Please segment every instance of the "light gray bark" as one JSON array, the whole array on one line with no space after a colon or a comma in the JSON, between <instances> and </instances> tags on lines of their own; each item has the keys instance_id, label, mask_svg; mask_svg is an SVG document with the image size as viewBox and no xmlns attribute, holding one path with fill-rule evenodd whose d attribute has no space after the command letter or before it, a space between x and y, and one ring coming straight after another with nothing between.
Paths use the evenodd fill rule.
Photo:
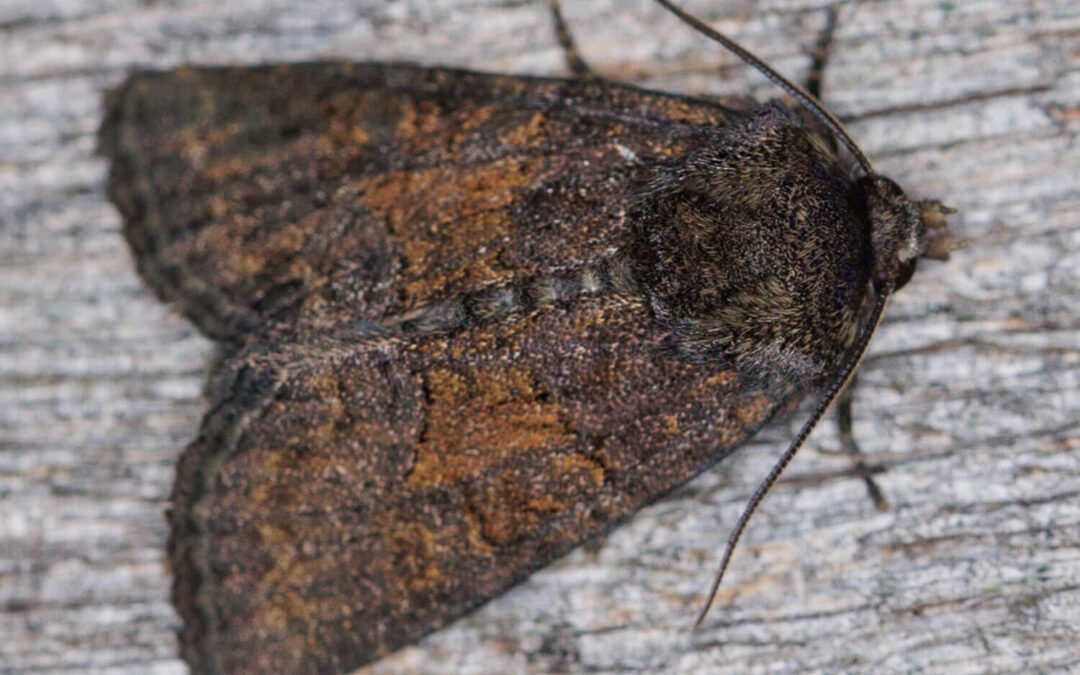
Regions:
<instances>
[{"instance_id":1,"label":"light gray bark","mask_svg":"<svg viewBox=\"0 0 1080 675\"><path fill-rule=\"evenodd\" d=\"M863 371L855 407L858 438L890 500L889 511L876 512L838 447L831 422L819 429L752 522L713 612L698 633L690 631L729 529L749 493L795 430L799 419L774 425L734 457L614 531L604 542L578 550L476 613L372 667L373 672L745 672L822 671L1026 672L1080 669L1080 151L1080 5L1069 0L877 1L844 5L823 96L878 168L919 197L937 197L960 210L951 227L970 244L946 264L926 264L893 303ZM120 217L104 197L105 162L93 155L103 93L133 67L310 59L409 60L506 72L556 74L564 67L543 2L440 0L275 2L271 1L5 0L0 12L0 671L179 672L164 552L166 507L175 458L194 434L206 404L199 394L214 347L141 285L119 231ZM768 96L762 80L647 2L565 0L565 11L586 59L604 76L667 90ZM824 20L824 0L686 1L685 5L793 77L803 77L814 38Z\"/></svg>"}]
</instances>

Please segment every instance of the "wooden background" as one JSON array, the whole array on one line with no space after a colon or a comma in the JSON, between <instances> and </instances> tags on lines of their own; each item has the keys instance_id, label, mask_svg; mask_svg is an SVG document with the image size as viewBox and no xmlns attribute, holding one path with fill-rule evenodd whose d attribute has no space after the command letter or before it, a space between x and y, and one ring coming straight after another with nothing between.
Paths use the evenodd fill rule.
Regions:
<instances>
[{"instance_id":1,"label":"wooden background","mask_svg":"<svg viewBox=\"0 0 1080 675\"><path fill-rule=\"evenodd\" d=\"M892 505L876 512L838 448L834 425L823 423L752 523L720 598L702 631L689 631L732 523L751 490L792 435L797 422L777 423L732 459L460 622L370 668L374 673L919 671L953 673L1080 670L1080 45L1080 4L1072 0L868 0L843 6L823 99L840 114L877 168L920 197L938 197L960 210L951 227L970 244L947 264L927 264L893 303L866 364L856 402L856 430ZM214 351L185 321L153 298L135 276L116 212L104 197L105 163L93 154L103 92L133 67L332 58L417 61L507 72L559 74L563 65L541 0L364 0L359 2L259 0L3 0L0 17L0 671L180 672L163 553L166 530L163 517L177 455L194 433L205 406L200 390ZM672 91L770 94L759 78L644 0L566 0L566 13L586 57L605 75ZM815 34L823 24L825 0L686 0L686 6L794 77L804 76Z\"/></svg>"}]
</instances>

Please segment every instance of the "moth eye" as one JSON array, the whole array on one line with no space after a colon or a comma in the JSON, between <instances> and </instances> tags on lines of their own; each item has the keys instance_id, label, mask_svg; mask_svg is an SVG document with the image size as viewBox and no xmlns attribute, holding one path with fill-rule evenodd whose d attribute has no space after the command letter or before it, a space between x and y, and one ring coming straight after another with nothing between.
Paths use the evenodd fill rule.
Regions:
<instances>
[{"instance_id":1,"label":"moth eye","mask_svg":"<svg viewBox=\"0 0 1080 675\"><path fill-rule=\"evenodd\" d=\"M913 276L917 265L918 258L912 258L905 262L901 263L897 271L894 291L903 288Z\"/></svg>"}]
</instances>

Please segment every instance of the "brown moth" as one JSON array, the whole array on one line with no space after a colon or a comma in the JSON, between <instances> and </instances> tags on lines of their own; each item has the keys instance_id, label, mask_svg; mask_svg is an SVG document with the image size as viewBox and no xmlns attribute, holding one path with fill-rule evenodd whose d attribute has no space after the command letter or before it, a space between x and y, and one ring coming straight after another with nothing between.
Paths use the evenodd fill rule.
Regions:
<instances>
[{"instance_id":1,"label":"brown moth","mask_svg":"<svg viewBox=\"0 0 1080 675\"><path fill-rule=\"evenodd\" d=\"M389 64L320 63L136 73L109 98L101 145L112 161L110 188L144 279L226 349L210 383L213 405L180 461L169 520L174 600L183 620L181 651L195 672L328 672L357 668L455 619L724 457L782 408L807 392L823 392L820 405L764 486L772 482L854 370L890 293L905 282L918 258L943 253L944 209L936 202L911 202L893 182L876 174L837 124L809 95L781 80L802 107L779 103L727 105L593 80L541 79ZM759 491L730 540L725 564ZM837 140L857 159L859 169L843 158Z\"/></svg>"}]
</instances>

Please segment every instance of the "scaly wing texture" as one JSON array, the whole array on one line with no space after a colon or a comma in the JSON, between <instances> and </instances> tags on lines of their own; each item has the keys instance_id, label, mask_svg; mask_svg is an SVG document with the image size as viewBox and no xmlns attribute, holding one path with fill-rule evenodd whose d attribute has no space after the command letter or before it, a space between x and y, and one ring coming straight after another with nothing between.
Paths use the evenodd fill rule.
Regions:
<instances>
[{"instance_id":1,"label":"scaly wing texture","mask_svg":"<svg viewBox=\"0 0 1080 675\"><path fill-rule=\"evenodd\" d=\"M788 392L752 390L731 370L677 360L660 346L666 336L641 304L607 293L522 317L409 341L324 339L272 348L262 344L233 359L230 385L182 460L172 514L171 556L177 580L175 599L184 619L184 655L196 670L235 672L326 672L353 668L414 640L503 591L516 581L717 461L762 424Z\"/></svg>"},{"instance_id":2,"label":"scaly wing texture","mask_svg":"<svg viewBox=\"0 0 1080 675\"><path fill-rule=\"evenodd\" d=\"M104 152L113 159L109 193L124 213L127 234L145 279L166 299L174 301L206 334L236 342L268 317L323 325L326 305L349 306L356 315L369 318L400 311L484 285L572 267L601 255L620 236L628 182L651 159L680 154L693 140L745 116L714 104L609 85L488 75L396 65L315 63L261 68L212 68L136 74L112 96L102 135Z\"/></svg>"}]
</instances>

